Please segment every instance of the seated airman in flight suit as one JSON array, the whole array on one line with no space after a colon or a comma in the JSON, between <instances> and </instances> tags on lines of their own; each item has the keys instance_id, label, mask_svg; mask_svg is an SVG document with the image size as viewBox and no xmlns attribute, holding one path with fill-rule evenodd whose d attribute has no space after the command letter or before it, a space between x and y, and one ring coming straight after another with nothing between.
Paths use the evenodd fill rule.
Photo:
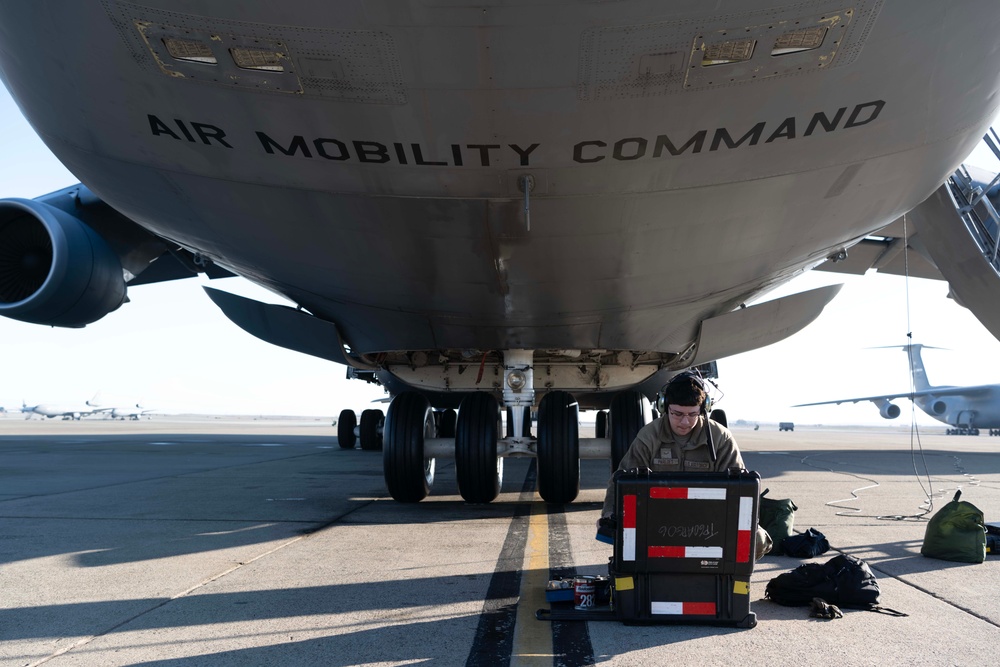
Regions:
<instances>
[{"instance_id":1,"label":"seated airman in flight suit","mask_svg":"<svg viewBox=\"0 0 1000 667\"><path fill-rule=\"evenodd\" d=\"M676 375L664 388L665 415L644 426L638 433L620 462L618 470L649 468L654 472L723 472L731 468L741 469L745 467L740 451L730 431L724 426L708 418L706 409L708 396L704 380L695 372ZM614 513L615 497L614 478L609 483L601 514L601 518L610 517ZM758 527L757 536L756 560L771 550L771 540L767 532Z\"/></svg>"}]
</instances>

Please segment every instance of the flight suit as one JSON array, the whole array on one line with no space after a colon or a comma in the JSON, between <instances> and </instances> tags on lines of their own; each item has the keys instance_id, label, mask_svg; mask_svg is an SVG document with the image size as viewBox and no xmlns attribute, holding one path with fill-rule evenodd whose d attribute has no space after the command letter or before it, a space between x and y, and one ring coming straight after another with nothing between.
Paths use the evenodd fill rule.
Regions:
<instances>
[{"instance_id":1,"label":"flight suit","mask_svg":"<svg viewBox=\"0 0 1000 667\"><path fill-rule=\"evenodd\" d=\"M744 469L745 465L731 432L721 424L701 416L698 423L682 443L670 428L668 418L664 417L645 425L638 433L618 466L618 471L639 468L648 468L654 472L723 472L731 468ZM771 550L771 540L767 532L758 527L757 534L755 560ZM614 513L615 491L613 482L609 482L601 516L608 516ZM705 427L706 422L711 432L716 455L713 462Z\"/></svg>"}]
</instances>

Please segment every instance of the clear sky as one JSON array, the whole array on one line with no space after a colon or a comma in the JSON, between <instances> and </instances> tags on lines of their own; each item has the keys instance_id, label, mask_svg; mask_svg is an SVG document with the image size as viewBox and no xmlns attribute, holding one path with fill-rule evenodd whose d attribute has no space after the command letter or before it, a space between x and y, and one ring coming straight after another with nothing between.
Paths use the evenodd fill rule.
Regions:
<instances>
[{"instance_id":1,"label":"clear sky","mask_svg":"<svg viewBox=\"0 0 1000 667\"><path fill-rule=\"evenodd\" d=\"M266 344L240 330L220 312L202 291L200 278L130 289L131 303L82 330L46 328L0 318L0 406L54 402L80 403L98 393L104 405L141 405L166 412L334 416L344 407L360 411L385 395L379 387L345 379L345 367ZM721 408L725 408L731 421L792 421L804 424L908 424L910 403L900 400L904 415L893 423L881 419L872 404L791 408L796 403L909 391L909 378L905 355L901 350L871 350L872 346L903 345L912 331L914 341L950 349L924 351L929 379L936 384L1000 383L1000 345L969 312L946 298L946 283L875 275L860 277L814 272L784 286L764 299L828 284L846 283L839 296L812 325L784 342L720 361ZM0 164L0 197L32 198L77 182L47 150L24 120L4 88L0 87L0 132L4 154ZM239 278L211 282L214 287L276 303L276 296ZM918 410L918 424L942 426Z\"/></svg>"}]
</instances>

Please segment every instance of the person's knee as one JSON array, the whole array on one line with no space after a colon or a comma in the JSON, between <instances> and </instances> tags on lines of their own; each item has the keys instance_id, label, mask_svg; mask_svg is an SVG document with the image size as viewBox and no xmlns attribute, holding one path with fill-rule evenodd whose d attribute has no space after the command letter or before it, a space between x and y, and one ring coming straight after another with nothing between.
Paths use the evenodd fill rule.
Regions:
<instances>
[{"instance_id":1,"label":"person's knee","mask_svg":"<svg viewBox=\"0 0 1000 667\"><path fill-rule=\"evenodd\" d=\"M755 561L760 560L765 555L771 551L773 547L773 543L772 539L766 530L759 526L757 528L757 533L755 553Z\"/></svg>"}]
</instances>

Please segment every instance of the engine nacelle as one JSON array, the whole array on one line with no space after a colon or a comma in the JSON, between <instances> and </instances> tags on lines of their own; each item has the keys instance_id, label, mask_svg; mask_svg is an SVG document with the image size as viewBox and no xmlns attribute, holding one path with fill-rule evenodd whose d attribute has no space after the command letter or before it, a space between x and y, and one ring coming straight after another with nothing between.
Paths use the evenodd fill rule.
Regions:
<instances>
[{"instance_id":1,"label":"engine nacelle","mask_svg":"<svg viewBox=\"0 0 1000 667\"><path fill-rule=\"evenodd\" d=\"M0 199L0 315L29 323L66 327L81 327L96 321L121 306L126 299L126 286L120 260L99 235L79 219L48 204L24 199Z\"/></svg>"},{"instance_id":2,"label":"engine nacelle","mask_svg":"<svg viewBox=\"0 0 1000 667\"><path fill-rule=\"evenodd\" d=\"M900 407L892 403L886 399L880 399L877 403L882 418L887 419L896 419L901 413Z\"/></svg>"}]
</instances>

